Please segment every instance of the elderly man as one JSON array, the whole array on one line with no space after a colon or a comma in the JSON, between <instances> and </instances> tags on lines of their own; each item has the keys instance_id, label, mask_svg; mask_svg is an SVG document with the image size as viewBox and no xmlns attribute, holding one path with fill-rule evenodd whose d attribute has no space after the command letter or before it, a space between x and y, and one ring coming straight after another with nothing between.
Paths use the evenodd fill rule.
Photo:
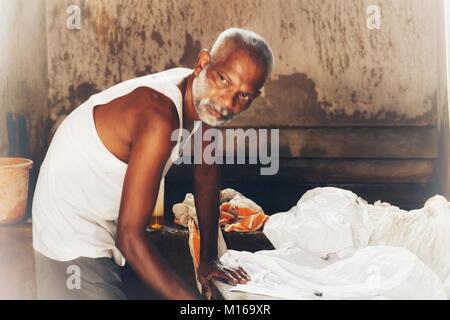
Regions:
<instances>
[{"instance_id":1,"label":"elderly man","mask_svg":"<svg viewBox=\"0 0 450 320\"><path fill-rule=\"evenodd\" d=\"M172 164L173 155L178 156L181 141L171 141L171 134L178 129L194 130L194 121L200 121L208 126L219 126L231 120L249 107L260 91L272 70L273 58L271 50L262 37L250 31L233 28L222 33L210 51L200 51L194 70L178 68L123 82L92 97L76 109L65 119L56 132L41 168L33 203L33 242L35 253L38 299L125 299L121 286L120 267L127 261L145 283L165 299L195 299L203 297L194 289L188 286L172 269L146 237L145 230L155 206L160 182ZM219 209L219 171L216 165L196 164L194 168L194 187L201 239L201 253L198 278L206 298L211 296L210 279L217 278L234 284L247 282L249 278L244 270L227 268L220 263L217 256L217 246Z\"/></svg>"}]
</instances>

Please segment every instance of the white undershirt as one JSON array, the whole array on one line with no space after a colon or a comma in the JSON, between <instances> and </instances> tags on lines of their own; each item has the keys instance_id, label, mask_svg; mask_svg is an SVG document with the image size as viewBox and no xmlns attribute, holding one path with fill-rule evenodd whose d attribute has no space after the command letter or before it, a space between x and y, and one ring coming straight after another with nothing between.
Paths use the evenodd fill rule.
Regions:
<instances>
[{"instance_id":1,"label":"white undershirt","mask_svg":"<svg viewBox=\"0 0 450 320\"><path fill-rule=\"evenodd\" d=\"M118 265L124 266L125 260L115 245L116 228L124 179L128 165L115 157L102 143L97 133L94 120L93 110L96 105L102 105L127 94L139 87L150 87L173 100L179 116L181 129L183 124L182 95L177 85L193 71L183 68L176 68L159 73L125 81L95 95L72 112L62 123L56 132L41 167L33 200L32 212L33 218L33 246L35 250L52 259L59 261L69 261L81 257L97 258L102 257L112 257ZM164 177L178 155L181 136L180 129L180 137L167 162L163 173Z\"/></svg>"}]
</instances>

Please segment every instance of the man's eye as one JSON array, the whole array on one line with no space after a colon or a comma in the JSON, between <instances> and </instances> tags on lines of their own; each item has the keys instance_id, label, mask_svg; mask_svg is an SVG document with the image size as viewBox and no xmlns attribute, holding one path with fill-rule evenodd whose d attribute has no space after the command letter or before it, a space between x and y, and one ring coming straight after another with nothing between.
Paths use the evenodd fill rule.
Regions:
<instances>
[{"instance_id":1,"label":"man's eye","mask_svg":"<svg viewBox=\"0 0 450 320\"><path fill-rule=\"evenodd\" d=\"M224 76L219 74L220 79L222 83L227 85L228 83L228 82Z\"/></svg>"},{"instance_id":2,"label":"man's eye","mask_svg":"<svg viewBox=\"0 0 450 320\"><path fill-rule=\"evenodd\" d=\"M242 99L247 100L249 100L249 95L246 93L241 93L240 95Z\"/></svg>"}]
</instances>

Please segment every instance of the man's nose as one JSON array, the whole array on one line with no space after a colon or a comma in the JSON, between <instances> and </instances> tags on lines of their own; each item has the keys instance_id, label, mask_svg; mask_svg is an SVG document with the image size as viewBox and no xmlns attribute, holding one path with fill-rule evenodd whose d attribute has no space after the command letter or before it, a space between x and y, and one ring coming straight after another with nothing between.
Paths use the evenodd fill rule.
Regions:
<instances>
[{"instance_id":1,"label":"man's nose","mask_svg":"<svg viewBox=\"0 0 450 320\"><path fill-rule=\"evenodd\" d=\"M220 99L220 101L221 105L230 111L234 110L233 109L233 97L231 96L222 96Z\"/></svg>"}]
</instances>

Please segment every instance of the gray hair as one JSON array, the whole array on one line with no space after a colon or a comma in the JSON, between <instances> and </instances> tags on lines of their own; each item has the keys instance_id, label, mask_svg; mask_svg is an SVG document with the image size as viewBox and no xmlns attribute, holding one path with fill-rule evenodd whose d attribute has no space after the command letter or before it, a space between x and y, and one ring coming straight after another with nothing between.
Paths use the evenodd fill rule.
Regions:
<instances>
[{"instance_id":1,"label":"gray hair","mask_svg":"<svg viewBox=\"0 0 450 320\"><path fill-rule=\"evenodd\" d=\"M211 56L214 57L221 54L220 49L223 49L224 45L230 41L240 49L247 51L255 60L260 60L265 65L265 73L266 79L271 74L274 64L274 56L270 47L264 38L252 31L239 28L230 28L220 34L214 44L211 50Z\"/></svg>"}]
</instances>

